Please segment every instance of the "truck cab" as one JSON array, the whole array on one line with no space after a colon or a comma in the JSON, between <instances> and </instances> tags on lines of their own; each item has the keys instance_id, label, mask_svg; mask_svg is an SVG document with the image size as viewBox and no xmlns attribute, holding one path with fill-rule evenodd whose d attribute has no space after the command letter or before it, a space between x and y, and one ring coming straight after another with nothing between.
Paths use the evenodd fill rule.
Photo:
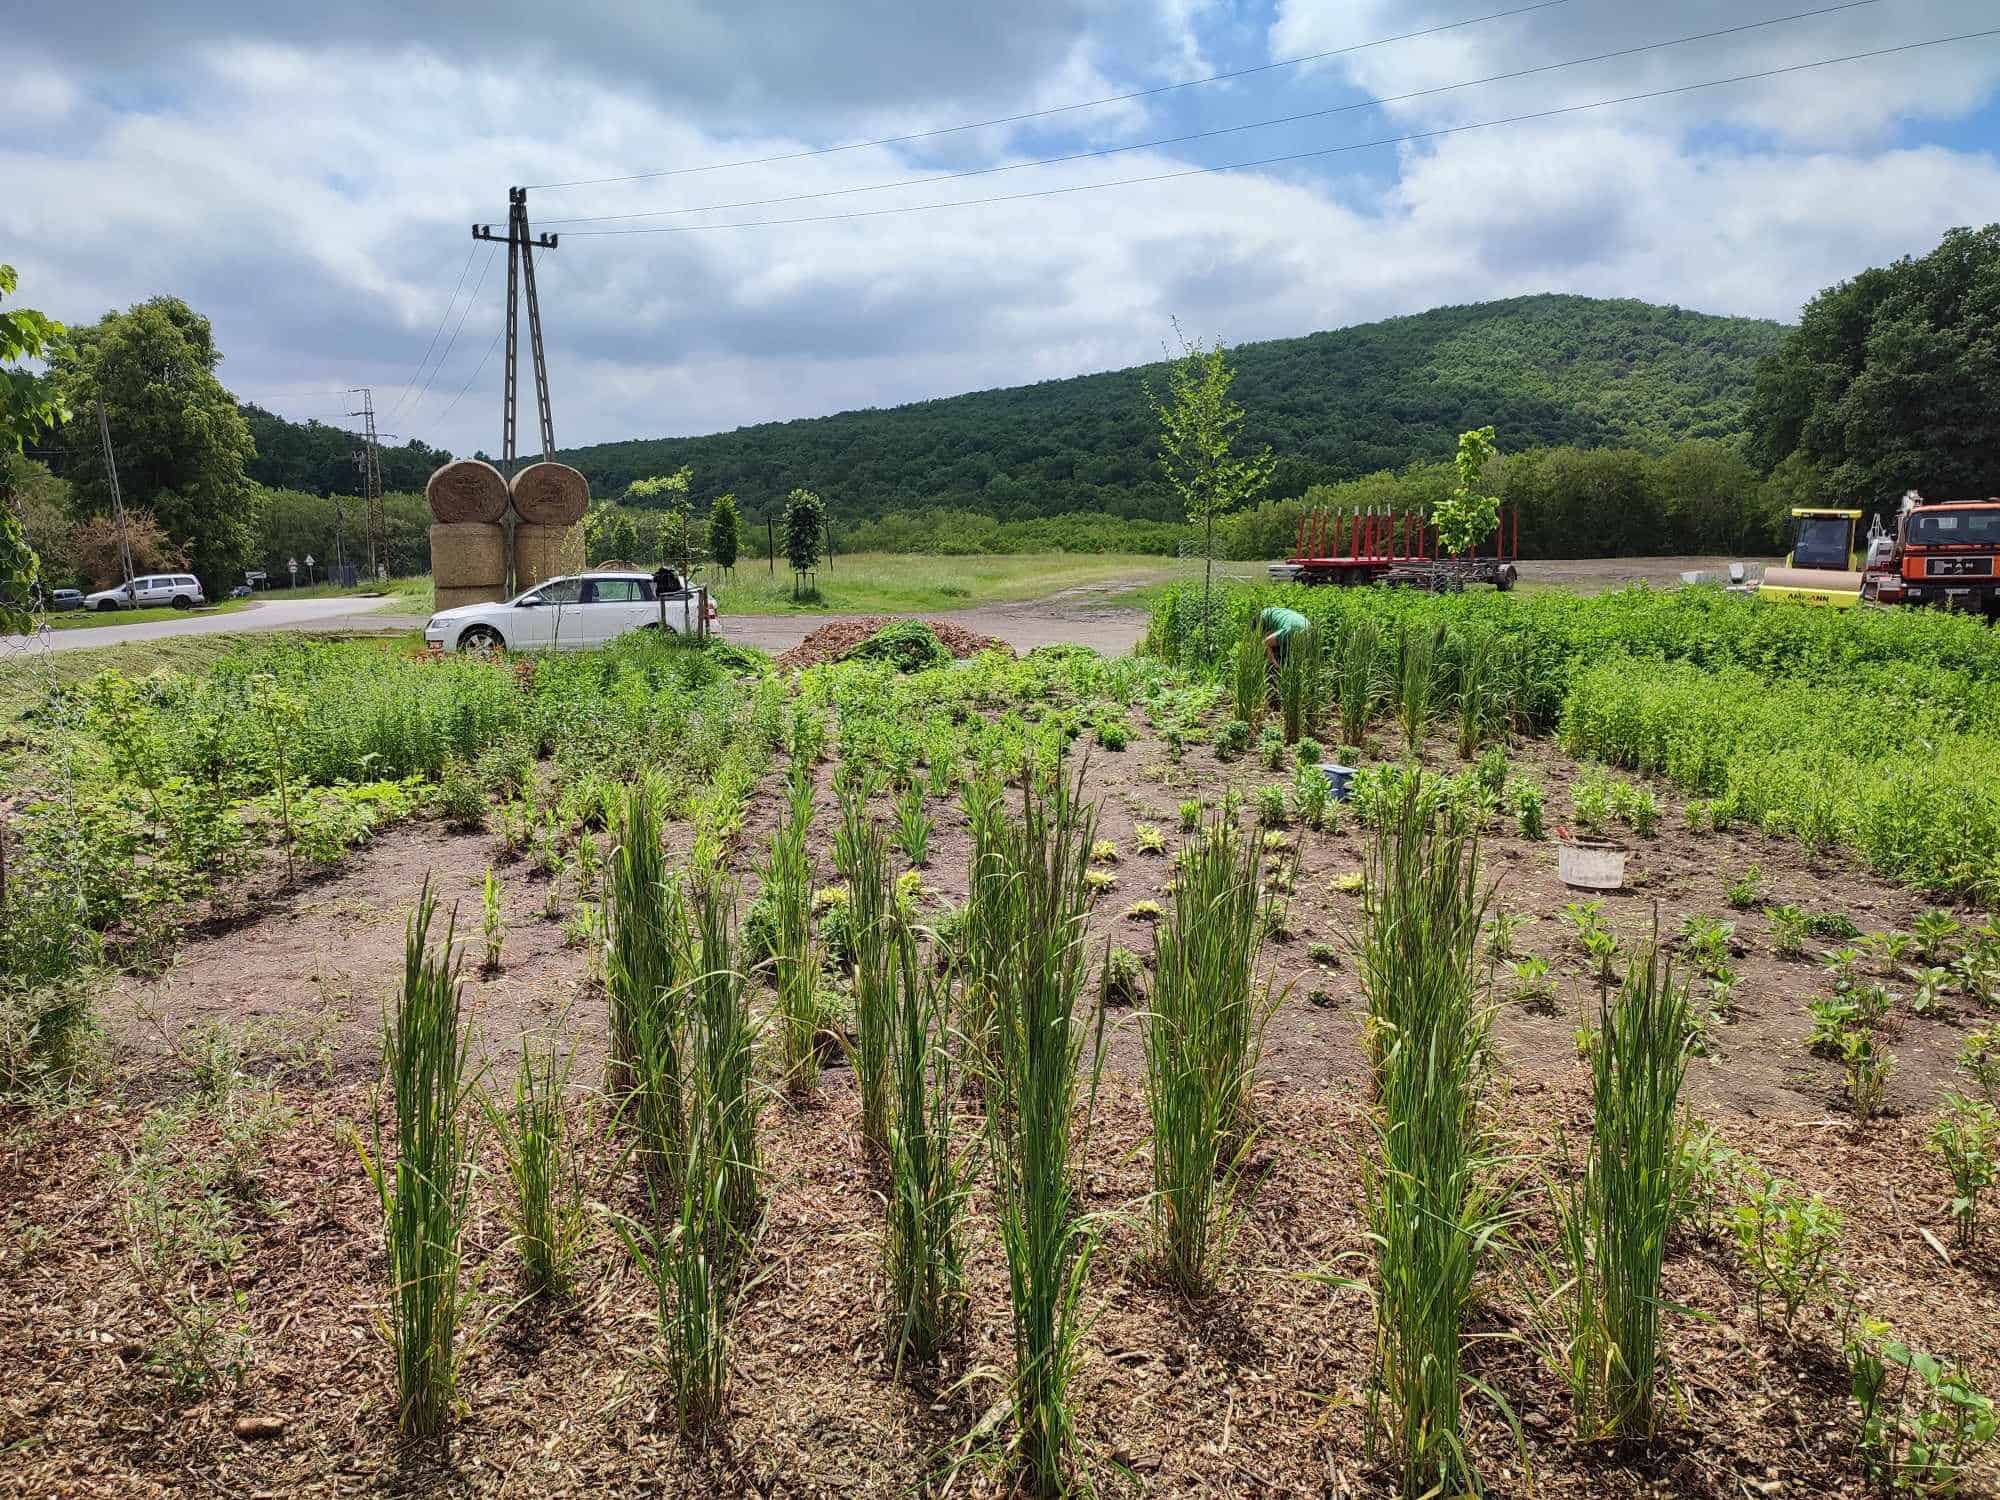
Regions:
<instances>
[{"instance_id":1,"label":"truck cab","mask_svg":"<svg viewBox=\"0 0 2000 1500\"><path fill-rule=\"evenodd\" d=\"M2000 615L2000 499L1914 505L1899 517L1897 558L1902 602L1981 612L1992 618Z\"/></svg>"}]
</instances>

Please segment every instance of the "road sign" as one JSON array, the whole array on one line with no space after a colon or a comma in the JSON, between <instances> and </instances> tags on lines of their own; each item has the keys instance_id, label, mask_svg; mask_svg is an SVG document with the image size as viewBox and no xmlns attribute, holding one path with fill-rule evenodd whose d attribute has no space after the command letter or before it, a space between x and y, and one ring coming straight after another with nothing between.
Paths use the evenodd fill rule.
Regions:
<instances>
[{"instance_id":1,"label":"road sign","mask_svg":"<svg viewBox=\"0 0 2000 1500\"><path fill-rule=\"evenodd\" d=\"M310 571L315 565L315 559L311 554L307 554L304 560L304 566Z\"/></svg>"}]
</instances>

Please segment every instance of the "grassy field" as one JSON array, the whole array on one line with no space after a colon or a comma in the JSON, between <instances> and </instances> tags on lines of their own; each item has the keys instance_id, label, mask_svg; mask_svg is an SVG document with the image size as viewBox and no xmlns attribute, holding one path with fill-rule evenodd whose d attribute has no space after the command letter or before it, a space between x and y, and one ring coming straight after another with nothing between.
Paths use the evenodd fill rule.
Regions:
<instances>
[{"instance_id":1,"label":"grassy field","mask_svg":"<svg viewBox=\"0 0 2000 1500\"><path fill-rule=\"evenodd\" d=\"M126 611L78 610L43 616L39 619L53 630L108 627L158 622L185 618L192 612L179 610L170 606ZM236 612L244 608L247 601L231 600L205 607L200 613L207 614Z\"/></svg>"},{"instance_id":2,"label":"grassy field","mask_svg":"<svg viewBox=\"0 0 2000 1500\"><path fill-rule=\"evenodd\" d=\"M793 600L792 577L787 567L771 572L760 562L747 560L715 590L719 609L734 613L910 612L967 608L1043 597L1069 589L1158 583L1174 575L1173 560L1141 555L1032 554L947 557L920 555L857 554L839 557L816 574L817 599Z\"/></svg>"}]
</instances>

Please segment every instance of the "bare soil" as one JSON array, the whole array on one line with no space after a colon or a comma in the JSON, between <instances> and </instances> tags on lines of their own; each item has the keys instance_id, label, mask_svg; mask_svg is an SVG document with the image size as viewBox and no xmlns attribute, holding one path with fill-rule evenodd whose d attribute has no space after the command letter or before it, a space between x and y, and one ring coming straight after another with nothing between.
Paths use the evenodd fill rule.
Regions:
<instances>
[{"instance_id":1,"label":"bare soil","mask_svg":"<svg viewBox=\"0 0 2000 1500\"><path fill-rule=\"evenodd\" d=\"M443 1494L999 1495L999 1374L1009 1363L1005 1267L986 1200L975 1201L969 1341L956 1368L932 1384L897 1380L882 1360L879 1181L857 1147L852 1077L836 1066L812 1106L772 1101L762 1117L771 1213L737 1327L730 1421L705 1447L673 1434L654 1361L653 1294L607 1227L597 1230L576 1299L547 1311L514 1304L497 1178L484 1178L470 1256L481 1277L457 1433L444 1450L408 1449L393 1430L391 1358L374 1325L386 1275L376 1206L349 1131L371 1113L383 1001L402 960L403 922L426 872L472 927L496 840L419 823L388 833L333 875L193 935L165 975L122 983L108 999L117 1070L96 1099L51 1113L5 1116L0 1161L5 1296L0 1298L0 1493L77 1496ZM1373 1336L1367 1299L1336 1280L1363 1274L1362 1165L1371 1144L1350 940L1361 906L1333 881L1362 867L1366 833L1304 833L1292 936L1268 950L1278 998L1259 1077L1262 1118L1228 1285L1196 1305L1162 1291L1145 1267L1142 1059L1132 1013L1111 1014L1105 1093L1083 1171L1088 1208L1105 1216L1075 1405L1089 1478L1103 1494L1318 1496L1392 1493L1368 1447L1365 1399ZM1686 1098L1729 1142L1842 1210L1846 1285L1909 1339L1962 1361L1988 1390L2000 1383L2000 1254L1949 1251L1948 1178L1921 1145L1969 1014L1900 1021L1888 1117L1859 1130L1841 1107L1838 1070L1804 1051L1804 1002L1822 988L1816 963L1775 958L1763 917L1729 910L1723 887L1757 863L1767 900L1849 914L1862 929L1907 927L1922 902L1857 870L1753 833L1693 835L1665 787L1663 833L1632 843L1630 887L1604 903L1622 937L1674 932L1691 912L1736 922L1739 1010L1690 1070ZM1481 1289L1470 1364L1520 1422L1534 1491L1544 1495L1860 1495L1836 1311L1815 1307L1789 1331L1759 1327L1732 1247L1685 1232L1668 1258L1675 1416L1654 1445L1623 1451L1572 1441L1562 1389L1526 1333L1531 1266L1511 1252L1492 1256ZM120 1225L118 1167L146 1106L185 1085L189 1041L210 1021L238 1025L297 1113L239 1212L247 1250L225 1285L246 1294L254 1354L246 1383L176 1406L142 1370L163 1321L137 1290ZM1588 1132L1590 1087L1572 1033L1597 991L1564 924L1554 844L1522 842L1508 829L1485 844L1496 904L1532 917L1516 947L1549 958L1561 985L1548 1011L1503 1006L1492 1105L1533 1224L1557 1135ZM583 1051L577 1077L595 1080L606 1035L586 953L541 915L545 884L503 862L509 928L502 970L466 979L481 1056L503 1071L523 1035L564 1019ZM1196 748L1178 766L1143 735L1122 753L1093 752L1088 781L1119 856L1093 928L1144 954L1151 935L1128 905L1165 898L1169 860L1136 853L1136 824L1153 823L1178 845L1177 803L1281 778ZM1492 1494L1528 1494L1522 1449L1496 1407L1482 1398L1469 1407L1478 1460ZM963 900L969 839L956 805L933 803L932 902ZM1550 745L1516 746L1513 764L1544 782L1555 822L1573 769ZM748 872L775 817L775 776L753 802L739 861ZM591 1147L596 1197L623 1205L610 1145ZM280 1419L277 1437L238 1436L242 1418Z\"/></svg>"}]
</instances>

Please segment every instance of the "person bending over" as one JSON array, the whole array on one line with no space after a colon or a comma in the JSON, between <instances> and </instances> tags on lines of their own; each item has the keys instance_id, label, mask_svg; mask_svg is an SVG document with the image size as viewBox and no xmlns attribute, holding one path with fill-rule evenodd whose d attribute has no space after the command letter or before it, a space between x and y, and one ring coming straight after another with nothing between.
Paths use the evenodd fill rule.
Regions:
<instances>
[{"instance_id":1,"label":"person bending over","mask_svg":"<svg viewBox=\"0 0 2000 1500\"><path fill-rule=\"evenodd\" d=\"M1264 608L1259 615L1258 624L1270 665L1274 670L1280 667L1293 639L1310 628L1310 622L1304 615L1294 610L1276 606Z\"/></svg>"}]
</instances>

